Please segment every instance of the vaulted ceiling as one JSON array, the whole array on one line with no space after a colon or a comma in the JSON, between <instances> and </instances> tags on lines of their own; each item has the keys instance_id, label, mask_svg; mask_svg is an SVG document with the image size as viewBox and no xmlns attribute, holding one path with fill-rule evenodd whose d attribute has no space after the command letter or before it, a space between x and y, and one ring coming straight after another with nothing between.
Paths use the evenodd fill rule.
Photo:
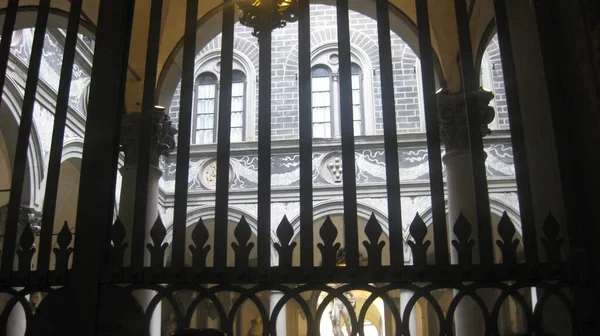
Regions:
<instances>
[{"instance_id":1,"label":"vaulted ceiling","mask_svg":"<svg viewBox=\"0 0 600 336\"><path fill-rule=\"evenodd\" d=\"M458 62L458 49L457 34L454 10L454 0L429 0L432 37L432 43L438 58L442 81L449 91L460 91L460 74ZM142 98L148 29L151 0L136 0L135 16L132 34L129 63L130 73L128 77L126 108L130 112L139 111ZM166 68L180 72L178 56L184 31L185 0L163 0L163 18L160 49L158 61L158 72L157 85L160 90L163 78L167 75ZM389 0L392 5L392 29L412 46L418 54L418 44L416 38L416 16L414 0ZM467 0L467 4L472 10L470 25L474 54L478 51L482 43L486 43L494 16L492 0ZM199 42L208 41L221 30L221 12L222 0L200 0L198 14ZM97 18L99 0L84 0L83 5L84 19L89 22L91 27L95 26ZM365 0L350 0L350 9L374 17L375 4ZM52 0L52 7L57 11L69 12L70 0ZM26 9L39 4L36 0L21 0L19 5ZM319 0L314 3L334 4L336 0ZM33 25L33 20L23 20L22 25ZM0 8L6 7L7 0L0 0ZM399 23L394 26L394 20Z\"/></svg>"}]
</instances>

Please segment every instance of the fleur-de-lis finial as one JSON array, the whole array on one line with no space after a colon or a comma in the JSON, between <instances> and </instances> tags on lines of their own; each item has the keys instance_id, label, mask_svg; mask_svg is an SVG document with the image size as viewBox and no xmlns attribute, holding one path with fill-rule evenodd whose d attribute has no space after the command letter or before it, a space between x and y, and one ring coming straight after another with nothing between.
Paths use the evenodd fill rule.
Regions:
<instances>
[{"instance_id":1,"label":"fleur-de-lis finial","mask_svg":"<svg viewBox=\"0 0 600 336\"><path fill-rule=\"evenodd\" d=\"M207 255L211 248L211 246L206 244L209 238L209 233L201 217L198 221L192 232L191 238L195 245L190 245L189 249L192 254L193 259L192 260L193 267L196 269L201 269L205 268Z\"/></svg>"},{"instance_id":2,"label":"fleur-de-lis finial","mask_svg":"<svg viewBox=\"0 0 600 336\"><path fill-rule=\"evenodd\" d=\"M337 237L338 233L337 229L331 220L329 216L327 216L319 231L320 236L324 243L318 243L317 246L321 252L322 256L323 263L323 267L327 267L331 268L336 266L337 262L337 253L341 245L340 243L334 243Z\"/></svg>"},{"instance_id":3,"label":"fleur-de-lis finial","mask_svg":"<svg viewBox=\"0 0 600 336\"><path fill-rule=\"evenodd\" d=\"M168 243L163 243L166 236L166 229L159 214L150 232L150 236L153 244L148 243L146 246L150 252L151 260L151 268L155 270L159 270L163 267L164 261L165 252L168 246Z\"/></svg>"},{"instance_id":4,"label":"fleur-de-lis finial","mask_svg":"<svg viewBox=\"0 0 600 336\"><path fill-rule=\"evenodd\" d=\"M255 243L249 242L252 233L251 229L244 216L243 215L241 219L234 231L234 236L238 242L233 242L231 245L234 251L235 255L235 263L236 267L248 267L250 253L254 246Z\"/></svg>"},{"instance_id":5,"label":"fleur-de-lis finial","mask_svg":"<svg viewBox=\"0 0 600 336\"><path fill-rule=\"evenodd\" d=\"M293 237L294 231L292 226L286 216L284 216L276 231L279 241L280 242L274 244L275 249L279 252L279 265L282 267L292 267L292 258L294 249L298 243L291 241Z\"/></svg>"},{"instance_id":6,"label":"fleur-de-lis finial","mask_svg":"<svg viewBox=\"0 0 600 336\"><path fill-rule=\"evenodd\" d=\"M474 240L470 238L472 232L472 228L470 223L463 214L462 212L461 212L454 225L453 231L458 240L452 240L452 245L457 249L458 255L459 264L466 265L472 264L472 250L475 244Z\"/></svg>"},{"instance_id":7,"label":"fleur-de-lis finial","mask_svg":"<svg viewBox=\"0 0 600 336\"><path fill-rule=\"evenodd\" d=\"M365 234L369 240L363 242L368 254L368 266L373 267L381 266L382 262L382 250L385 245L385 241L378 241L383 233L381 226L375 216L373 212L365 227Z\"/></svg>"},{"instance_id":8,"label":"fleur-de-lis finial","mask_svg":"<svg viewBox=\"0 0 600 336\"><path fill-rule=\"evenodd\" d=\"M409 241L407 242L412 252L414 265L425 266L427 263L427 251L432 242L428 240L424 241L427 234L427 227L421 217L419 213L417 213L410 226L409 231L414 241Z\"/></svg>"}]
</instances>

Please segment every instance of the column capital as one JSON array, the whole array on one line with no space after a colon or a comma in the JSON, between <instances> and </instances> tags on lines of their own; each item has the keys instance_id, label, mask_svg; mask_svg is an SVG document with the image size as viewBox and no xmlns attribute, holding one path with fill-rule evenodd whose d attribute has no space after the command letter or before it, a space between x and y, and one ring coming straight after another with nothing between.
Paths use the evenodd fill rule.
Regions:
<instances>
[{"instance_id":1,"label":"column capital","mask_svg":"<svg viewBox=\"0 0 600 336\"><path fill-rule=\"evenodd\" d=\"M177 133L177 129L172 126L172 122L168 114L164 108L156 108L152 110L151 115L152 121L150 157L150 164L157 167L160 156L166 156L173 152L176 146L175 137ZM130 113L123 116L121 128L120 149L125 155L125 165L135 165L138 159L141 113Z\"/></svg>"},{"instance_id":2,"label":"column capital","mask_svg":"<svg viewBox=\"0 0 600 336\"><path fill-rule=\"evenodd\" d=\"M462 93L450 93L442 91L436 94L437 100L438 113L440 133L441 138L446 148L446 153L456 150L469 149L469 139L464 94ZM489 106L489 103L494 97L493 93L482 89L467 95L467 102L477 109L477 114L482 130L482 135L485 136L491 132L487 126L495 117L495 113L493 108Z\"/></svg>"}]
</instances>

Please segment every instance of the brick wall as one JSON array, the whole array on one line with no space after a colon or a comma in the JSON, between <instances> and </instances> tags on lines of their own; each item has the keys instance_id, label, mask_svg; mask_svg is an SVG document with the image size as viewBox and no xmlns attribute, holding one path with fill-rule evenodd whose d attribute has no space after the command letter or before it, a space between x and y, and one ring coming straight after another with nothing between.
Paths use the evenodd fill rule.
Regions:
<instances>
[{"instance_id":1,"label":"brick wall","mask_svg":"<svg viewBox=\"0 0 600 336\"><path fill-rule=\"evenodd\" d=\"M297 79L298 65L297 23L290 23L285 28L273 30L272 42L272 139L277 140L298 138L298 85ZM418 58L406 43L393 32L391 36L394 76L397 128L399 134L420 132L424 131L420 103ZM365 118L370 119L374 125L374 134L383 134L380 77L376 21L359 13L350 11L351 44L353 49L362 56L362 61L369 64L359 64L365 68L369 68L373 71L363 71L365 76L371 76L372 84L368 87L364 85L364 94L372 96L372 106L366 108ZM311 5L311 44L312 48L324 45L337 43L336 12L334 7L322 5ZM505 98L497 39L490 43L489 55L495 69L493 75L500 128L508 128ZM256 38L251 35L252 30L237 23L235 27L234 49L236 53L245 57L254 68L254 72L258 75L258 44ZM197 59L201 59L205 53L221 50L221 36L219 35L205 46L200 52ZM174 123L178 123L180 88L178 86L169 110ZM258 121L257 102L254 110L249 112L255 115L254 122ZM255 92L254 99L258 100L258 92Z\"/></svg>"},{"instance_id":2,"label":"brick wall","mask_svg":"<svg viewBox=\"0 0 600 336\"><path fill-rule=\"evenodd\" d=\"M496 118L498 127L498 129L509 129L508 111L506 99L502 66L499 45L497 36L494 36L488 45L485 52L487 53L491 63L493 87L493 91L495 95Z\"/></svg>"}]
</instances>

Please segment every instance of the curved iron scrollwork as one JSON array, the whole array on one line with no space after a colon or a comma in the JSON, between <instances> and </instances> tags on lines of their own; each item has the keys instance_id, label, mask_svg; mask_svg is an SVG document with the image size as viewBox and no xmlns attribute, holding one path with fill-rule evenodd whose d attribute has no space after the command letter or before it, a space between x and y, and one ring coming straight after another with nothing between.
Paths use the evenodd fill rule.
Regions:
<instances>
[{"instance_id":1,"label":"curved iron scrollwork","mask_svg":"<svg viewBox=\"0 0 600 336\"><path fill-rule=\"evenodd\" d=\"M480 315L470 317L482 321L487 335L501 335L509 329L528 335L549 333L543 322L543 313L560 307L570 332L577 334L576 316L568 284L563 282L539 282L534 289L529 282L496 282L485 284L478 283L424 284L350 284L338 285L306 284L290 286L276 285L243 286L226 284L212 286L175 284L162 286L131 285L123 287L105 286L102 306L107 318L117 316L107 312L111 309L122 315L115 321L105 324L104 332L120 335L124 330L144 329L149 330L152 317L156 309L166 310L164 315L172 314L172 321L177 329L194 328L206 328L208 322L231 335L238 329L244 335L248 334L252 324L242 325L237 318L247 303L255 307L264 335L277 335L277 322L284 309L293 309L303 316L303 326L312 336L321 334L321 319L329 318L328 314L338 308L344 310L342 328L347 328L349 335L365 334L368 317L367 312L378 304L385 310L388 321L385 333L410 335L410 322L417 318L416 306L427 313L421 317L428 321L429 334L450 335L456 333L454 323L458 313L457 307L464 301L476 302ZM27 297L33 294L30 289L19 291L7 288L0 291L10 297L0 317L0 321L5 321L15 307L23 307L26 315L32 320L38 306L41 310L36 325L54 325L55 316L46 309L57 302L69 306L70 300L63 290L44 289L43 299L33 305ZM509 325L503 324L502 319L508 301L519 313L519 321ZM136 302L137 292L145 288L154 292L146 309ZM203 322L198 322L197 314L204 309L202 304L209 304L217 314L210 316L205 314ZM532 302L529 293L533 290L538 293L537 302ZM492 300L484 295L485 291L497 293ZM116 311L117 302L129 302ZM400 306L400 293L405 293L404 300ZM439 296L443 291L447 296ZM272 300L275 294L278 300Z\"/></svg>"}]
</instances>

